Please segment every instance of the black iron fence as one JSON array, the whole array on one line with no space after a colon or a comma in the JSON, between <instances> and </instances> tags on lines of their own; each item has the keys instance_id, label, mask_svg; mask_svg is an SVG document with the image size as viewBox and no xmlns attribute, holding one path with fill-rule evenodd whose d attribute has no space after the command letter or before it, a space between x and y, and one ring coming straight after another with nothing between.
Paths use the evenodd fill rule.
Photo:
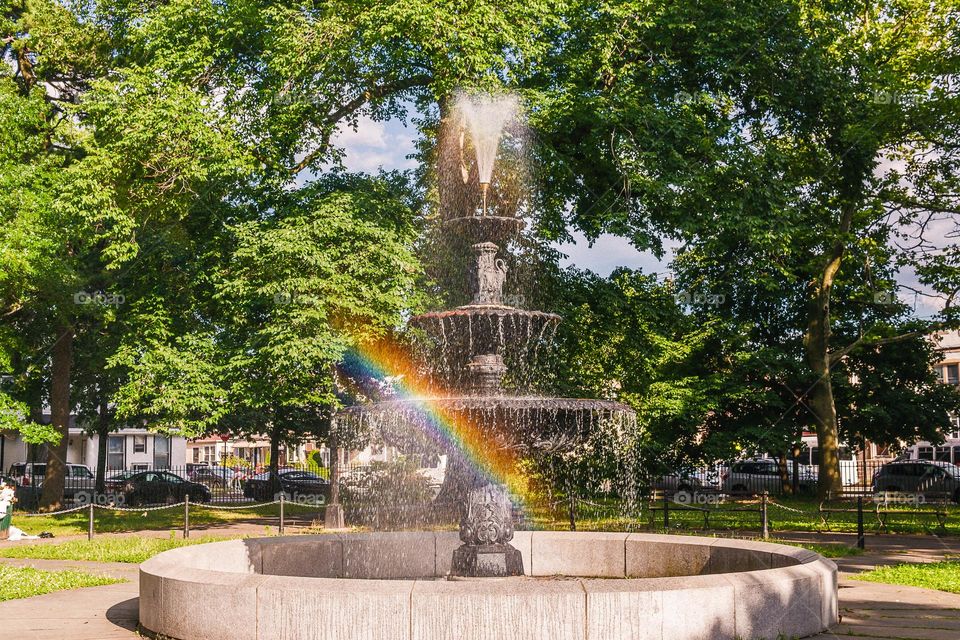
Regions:
<instances>
[{"instance_id":1,"label":"black iron fence","mask_svg":"<svg viewBox=\"0 0 960 640\"><path fill-rule=\"evenodd\" d=\"M323 505L330 496L329 469L308 464L286 465L280 468L279 480L273 482L264 468L188 464L180 466L145 469L137 467L122 469L109 468L104 470L102 485L98 486L96 470L82 465L68 465L64 486L64 504L69 505L97 504L130 507L178 503L188 497L195 503L238 505L275 500L282 494L288 502ZM19 510L30 510L38 505L46 476L46 465L41 463L13 464L6 475L15 481ZM356 474L363 474L364 467L350 465L342 471L341 484L348 484Z\"/></svg>"},{"instance_id":2,"label":"black iron fence","mask_svg":"<svg viewBox=\"0 0 960 640\"><path fill-rule=\"evenodd\" d=\"M785 464L773 459L741 461L650 477L646 483L651 490L680 491L707 493L711 492L745 496L765 493L775 496L816 496L819 477L818 466L787 460ZM849 459L840 461L840 480L844 492L865 494L881 491L948 494L952 497L960 498L960 467L949 462L934 460L875 460Z\"/></svg>"}]
</instances>

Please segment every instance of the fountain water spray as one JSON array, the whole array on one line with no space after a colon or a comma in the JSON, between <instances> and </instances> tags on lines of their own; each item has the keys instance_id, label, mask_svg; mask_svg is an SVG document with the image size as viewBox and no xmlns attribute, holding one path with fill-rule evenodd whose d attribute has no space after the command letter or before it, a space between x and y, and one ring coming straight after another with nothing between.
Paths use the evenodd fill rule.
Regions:
<instances>
[{"instance_id":1,"label":"fountain water spray","mask_svg":"<svg viewBox=\"0 0 960 640\"><path fill-rule=\"evenodd\" d=\"M375 439L395 446L405 452L446 453L450 460L440 493L456 505L460 515L460 537L463 544L453 553L451 575L465 577L515 576L524 574L521 553L510 544L514 531L513 508L507 480L518 471L516 455L556 455L577 450L595 438L622 452L626 447L618 433L631 434L636 426L634 411L616 402L516 394L517 364L549 342L561 318L555 314L518 308L506 303L507 261L499 257L505 230L522 228L520 216L503 216L504 189L516 188L521 181L511 180L510 163L523 149L522 126L517 120L519 101L515 96L493 96L462 93L457 96L447 134L441 139L439 175L451 178L443 183L446 188L472 188L473 173L465 157L472 144L483 205L481 215L476 215L476 192L472 190L469 208L460 206L468 200L441 199L441 206L455 209L452 213L441 210L442 230L458 244L473 249L473 260L464 260L471 277L471 302L453 309L416 315L408 322L441 348L436 358L425 358L424 367L439 363L449 383L438 386L423 384L415 373L407 380L410 390L396 399L344 409L335 418L336 437L359 444ZM498 211L489 216L486 207L499 151L503 150L495 187Z\"/></svg>"},{"instance_id":2,"label":"fountain water spray","mask_svg":"<svg viewBox=\"0 0 960 640\"><path fill-rule=\"evenodd\" d=\"M455 108L462 118L461 125L469 135L475 151L478 175L482 198L482 215L486 215L488 194L499 145L506 125L517 119L520 106L517 97L512 95L495 96L483 94L471 94L462 91L456 98Z\"/></svg>"}]
</instances>

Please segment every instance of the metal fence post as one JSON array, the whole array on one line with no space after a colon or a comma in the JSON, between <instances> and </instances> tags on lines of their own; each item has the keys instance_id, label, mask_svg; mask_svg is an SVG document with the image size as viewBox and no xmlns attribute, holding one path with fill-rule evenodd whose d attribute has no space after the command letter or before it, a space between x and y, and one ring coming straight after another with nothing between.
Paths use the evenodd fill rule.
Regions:
<instances>
[{"instance_id":1,"label":"metal fence post","mask_svg":"<svg viewBox=\"0 0 960 640\"><path fill-rule=\"evenodd\" d=\"M663 490L663 517L664 529L669 529L669 502L667 492Z\"/></svg>"},{"instance_id":2,"label":"metal fence post","mask_svg":"<svg viewBox=\"0 0 960 640\"><path fill-rule=\"evenodd\" d=\"M187 493L184 500L184 522L183 535L184 539L189 538L190 532L189 515L190 497Z\"/></svg>"},{"instance_id":3,"label":"metal fence post","mask_svg":"<svg viewBox=\"0 0 960 640\"><path fill-rule=\"evenodd\" d=\"M284 534L284 514L285 496L285 492L281 491L279 499L279 534L282 535Z\"/></svg>"},{"instance_id":4,"label":"metal fence post","mask_svg":"<svg viewBox=\"0 0 960 640\"><path fill-rule=\"evenodd\" d=\"M769 538L768 500L768 492L764 490L761 500L761 513L762 535L763 539Z\"/></svg>"},{"instance_id":5,"label":"metal fence post","mask_svg":"<svg viewBox=\"0 0 960 640\"><path fill-rule=\"evenodd\" d=\"M858 495L857 502L857 532L858 536L857 541L857 547L862 550L865 549L865 536L864 531L863 508L863 497Z\"/></svg>"},{"instance_id":6,"label":"metal fence post","mask_svg":"<svg viewBox=\"0 0 960 640\"><path fill-rule=\"evenodd\" d=\"M573 493L569 493L568 498L568 512L570 527L570 531L576 531L576 518L575 514L576 504L576 499Z\"/></svg>"},{"instance_id":7,"label":"metal fence post","mask_svg":"<svg viewBox=\"0 0 960 640\"><path fill-rule=\"evenodd\" d=\"M94 536L94 504L91 502L88 506L88 540L92 540Z\"/></svg>"}]
</instances>

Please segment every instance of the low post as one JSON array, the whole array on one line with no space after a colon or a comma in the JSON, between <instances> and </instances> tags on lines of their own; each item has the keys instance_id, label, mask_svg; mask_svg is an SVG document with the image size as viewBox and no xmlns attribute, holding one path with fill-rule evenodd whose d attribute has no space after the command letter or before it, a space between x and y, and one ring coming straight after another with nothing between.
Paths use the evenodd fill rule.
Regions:
<instances>
[{"instance_id":1,"label":"low post","mask_svg":"<svg viewBox=\"0 0 960 640\"><path fill-rule=\"evenodd\" d=\"M281 491L279 499L279 534L282 535L284 534L284 514L285 496L285 492Z\"/></svg>"},{"instance_id":2,"label":"low post","mask_svg":"<svg viewBox=\"0 0 960 640\"><path fill-rule=\"evenodd\" d=\"M769 538L768 500L768 491L763 491L761 499L761 513L762 537L765 539Z\"/></svg>"},{"instance_id":3,"label":"low post","mask_svg":"<svg viewBox=\"0 0 960 640\"><path fill-rule=\"evenodd\" d=\"M858 495L857 502L857 547L862 550L865 549L865 535L864 530L863 507L863 497Z\"/></svg>"},{"instance_id":4,"label":"low post","mask_svg":"<svg viewBox=\"0 0 960 640\"><path fill-rule=\"evenodd\" d=\"M576 517L575 513L576 505L576 498L572 492L568 492L568 514L570 526L570 531L576 531Z\"/></svg>"},{"instance_id":5,"label":"low post","mask_svg":"<svg viewBox=\"0 0 960 640\"><path fill-rule=\"evenodd\" d=\"M92 540L94 536L94 505L92 501L88 506L88 540Z\"/></svg>"},{"instance_id":6,"label":"low post","mask_svg":"<svg viewBox=\"0 0 960 640\"><path fill-rule=\"evenodd\" d=\"M664 529L669 529L669 501L667 491L663 491L663 523Z\"/></svg>"},{"instance_id":7,"label":"low post","mask_svg":"<svg viewBox=\"0 0 960 640\"><path fill-rule=\"evenodd\" d=\"M184 539L189 538L190 532L189 514L190 498L189 494L186 494L184 500L184 522L183 535Z\"/></svg>"}]
</instances>

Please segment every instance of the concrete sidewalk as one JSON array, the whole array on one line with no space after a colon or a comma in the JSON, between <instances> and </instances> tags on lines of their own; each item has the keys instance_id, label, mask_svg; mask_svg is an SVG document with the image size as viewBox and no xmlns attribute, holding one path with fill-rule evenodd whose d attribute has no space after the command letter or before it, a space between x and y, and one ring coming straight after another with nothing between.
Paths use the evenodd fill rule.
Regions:
<instances>
[{"instance_id":1,"label":"concrete sidewalk","mask_svg":"<svg viewBox=\"0 0 960 640\"><path fill-rule=\"evenodd\" d=\"M50 560L16 559L0 558L0 563L13 566L30 567L50 571L72 569L127 580L117 584L61 591L30 598L0 602L0 626L4 638L20 640L107 640L141 638L136 632L138 613L138 566L133 564Z\"/></svg>"},{"instance_id":2,"label":"concrete sidewalk","mask_svg":"<svg viewBox=\"0 0 960 640\"><path fill-rule=\"evenodd\" d=\"M932 536L871 536L867 543L869 552L864 555L837 559L840 570L840 609L843 619L837 627L817 636L818 640L840 639L877 640L955 640L960 637L960 595L922 589L850 580L855 574L878 566L906 562L933 562L960 551L960 540L942 540ZM3 636L20 640L101 640L130 639L142 637L136 632L138 605L138 567L130 564L48 560L0 559L0 563L50 570L71 568L126 579L126 583L65 591L24 599L0 603ZM815 540L801 533L783 539L820 543L834 541L849 544L856 542L848 536L817 536Z\"/></svg>"}]
</instances>

